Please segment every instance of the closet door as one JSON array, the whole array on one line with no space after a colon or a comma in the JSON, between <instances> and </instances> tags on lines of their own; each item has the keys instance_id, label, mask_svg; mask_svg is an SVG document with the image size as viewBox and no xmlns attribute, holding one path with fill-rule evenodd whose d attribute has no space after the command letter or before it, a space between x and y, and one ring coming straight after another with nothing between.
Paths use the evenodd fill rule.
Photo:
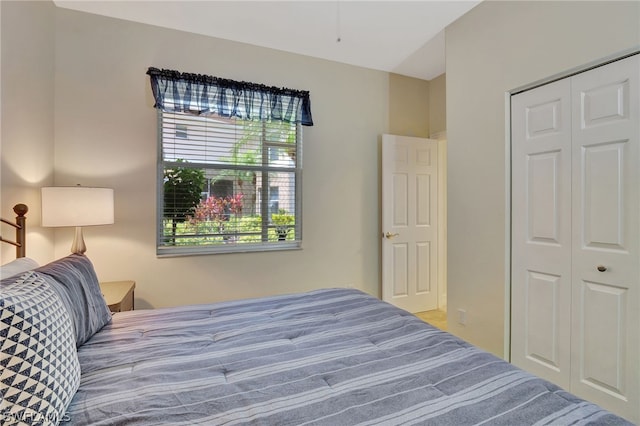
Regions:
<instances>
[{"instance_id":1,"label":"closet door","mask_svg":"<svg viewBox=\"0 0 640 426\"><path fill-rule=\"evenodd\" d=\"M512 290L511 361L516 365L562 386L568 389L570 385L571 267L571 101L569 80L561 80L512 97Z\"/></svg>"},{"instance_id":2,"label":"closet door","mask_svg":"<svg viewBox=\"0 0 640 426\"><path fill-rule=\"evenodd\" d=\"M636 55L572 77L572 102L573 112L572 135L573 202L572 327L571 391L582 397L597 403L636 422L640 422L640 253L639 249L640 193L640 122L639 95L640 57Z\"/></svg>"},{"instance_id":3,"label":"closet door","mask_svg":"<svg viewBox=\"0 0 640 426\"><path fill-rule=\"evenodd\" d=\"M630 57L512 96L512 314L511 359L513 363L553 382L581 397L594 402L636 423L640 421L640 54Z\"/></svg>"}]
</instances>

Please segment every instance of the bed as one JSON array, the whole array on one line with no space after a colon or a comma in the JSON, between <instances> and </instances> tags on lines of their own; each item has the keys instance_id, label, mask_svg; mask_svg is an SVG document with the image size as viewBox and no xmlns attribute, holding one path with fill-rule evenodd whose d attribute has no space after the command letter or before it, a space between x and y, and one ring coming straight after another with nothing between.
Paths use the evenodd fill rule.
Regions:
<instances>
[{"instance_id":1,"label":"bed","mask_svg":"<svg viewBox=\"0 0 640 426\"><path fill-rule=\"evenodd\" d=\"M408 313L357 290L332 288L274 297L110 314L101 296L94 268L86 256L76 254L3 278L0 287L1 388L0 417L4 424L127 425L226 425L245 424L268 425L396 425L414 424L445 425L579 425L583 424L622 425L631 423L424 322Z\"/></svg>"}]
</instances>

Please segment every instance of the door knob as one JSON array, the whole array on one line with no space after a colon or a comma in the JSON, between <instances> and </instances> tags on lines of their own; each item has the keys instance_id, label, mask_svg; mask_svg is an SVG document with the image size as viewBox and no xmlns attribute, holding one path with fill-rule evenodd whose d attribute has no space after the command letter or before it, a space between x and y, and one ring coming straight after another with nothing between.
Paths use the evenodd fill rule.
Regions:
<instances>
[{"instance_id":1,"label":"door knob","mask_svg":"<svg viewBox=\"0 0 640 426\"><path fill-rule=\"evenodd\" d=\"M393 233L393 234L389 232L386 232L384 235L385 238L390 239L395 238L393 237L400 235L397 233Z\"/></svg>"},{"instance_id":2,"label":"door knob","mask_svg":"<svg viewBox=\"0 0 640 426\"><path fill-rule=\"evenodd\" d=\"M598 271L601 272L605 272L607 269L607 267L603 265L598 265L597 268Z\"/></svg>"}]
</instances>

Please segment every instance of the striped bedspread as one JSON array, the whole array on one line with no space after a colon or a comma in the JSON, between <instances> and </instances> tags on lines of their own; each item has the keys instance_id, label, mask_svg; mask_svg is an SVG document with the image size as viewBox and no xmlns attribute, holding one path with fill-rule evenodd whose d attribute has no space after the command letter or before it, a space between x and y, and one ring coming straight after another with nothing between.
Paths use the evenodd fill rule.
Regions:
<instances>
[{"instance_id":1,"label":"striped bedspread","mask_svg":"<svg viewBox=\"0 0 640 426\"><path fill-rule=\"evenodd\" d=\"M330 289L301 294L215 304L122 313L78 350L83 373L80 387L69 408L66 419L70 425L229 425L242 424L277 425L398 425L402 424L455 425L487 424L498 425L529 425L629 424L623 420L456 338L424 323L412 315L356 290Z\"/></svg>"}]
</instances>

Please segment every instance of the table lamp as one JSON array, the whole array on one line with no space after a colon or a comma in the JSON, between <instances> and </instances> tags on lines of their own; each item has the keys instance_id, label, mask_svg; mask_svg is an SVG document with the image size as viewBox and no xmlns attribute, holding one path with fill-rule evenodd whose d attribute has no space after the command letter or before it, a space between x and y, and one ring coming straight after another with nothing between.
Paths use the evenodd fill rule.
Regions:
<instances>
[{"instance_id":1,"label":"table lamp","mask_svg":"<svg viewBox=\"0 0 640 426\"><path fill-rule=\"evenodd\" d=\"M75 236L70 252L83 255L86 251L86 246L83 238L82 227L86 226L114 224L114 194L113 189L105 188L75 186L73 187L41 187L42 204L42 227L75 227Z\"/></svg>"}]
</instances>

